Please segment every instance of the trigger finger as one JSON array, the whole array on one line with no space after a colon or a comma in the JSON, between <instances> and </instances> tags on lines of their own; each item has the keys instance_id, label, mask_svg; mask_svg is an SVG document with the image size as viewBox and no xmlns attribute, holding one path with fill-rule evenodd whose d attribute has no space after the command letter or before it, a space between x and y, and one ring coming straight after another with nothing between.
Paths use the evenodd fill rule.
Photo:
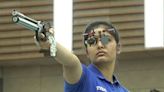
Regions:
<instances>
[{"instance_id":1,"label":"trigger finger","mask_svg":"<svg viewBox=\"0 0 164 92\"><path fill-rule=\"evenodd\" d=\"M54 35L55 32L54 32L53 28L50 28L49 30L49 34L50 33Z\"/></svg>"}]
</instances>

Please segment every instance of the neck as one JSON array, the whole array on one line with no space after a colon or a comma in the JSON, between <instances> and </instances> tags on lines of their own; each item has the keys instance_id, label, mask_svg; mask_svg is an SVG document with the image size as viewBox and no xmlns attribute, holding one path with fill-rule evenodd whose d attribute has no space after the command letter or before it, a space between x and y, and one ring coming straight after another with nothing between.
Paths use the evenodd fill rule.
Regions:
<instances>
[{"instance_id":1,"label":"neck","mask_svg":"<svg viewBox=\"0 0 164 92\"><path fill-rule=\"evenodd\" d=\"M112 62L108 63L107 65L106 63L102 64L98 64L96 65L95 63L96 66L107 80L109 80L112 84L113 82L113 76L115 64L115 62L110 63Z\"/></svg>"}]
</instances>

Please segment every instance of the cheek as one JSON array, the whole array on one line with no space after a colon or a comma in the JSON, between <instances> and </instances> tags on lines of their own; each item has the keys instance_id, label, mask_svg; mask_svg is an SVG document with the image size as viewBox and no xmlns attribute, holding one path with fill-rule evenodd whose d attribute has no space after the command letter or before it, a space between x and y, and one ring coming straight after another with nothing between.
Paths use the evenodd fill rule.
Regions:
<instances>
[{"instance_id":1,"label":"cheek","mask_svg":"<svg viewBox=\"0 0 164 92\"><path fill-rule=\"evenodd\" d=\"M114 55L112 56L116 55L117 49L115 44L110 44L112 45L108 46L108 49L109 55Z\"/></svg>"},{"instance_id":2,"label":"cheek","mask_svg":"<svg viewBox=\"0 0 164 92\"><path fill-rule=\"evenodd\" d=\"M90 47L90 48L87 49L87 55L89 58L93 58L96 50L94 50L94 49Z\"/></svg>"},{"instance_id":3,"label":"cheek","mask_svg":"<svg viewBox=\"0 0 164 92\"><path fill-rule=\"evenodd\" d=\"M90 55L94 50L94 48L93 47L89 47L88 45L87 50Z\"/></svg>"}]
</instances>

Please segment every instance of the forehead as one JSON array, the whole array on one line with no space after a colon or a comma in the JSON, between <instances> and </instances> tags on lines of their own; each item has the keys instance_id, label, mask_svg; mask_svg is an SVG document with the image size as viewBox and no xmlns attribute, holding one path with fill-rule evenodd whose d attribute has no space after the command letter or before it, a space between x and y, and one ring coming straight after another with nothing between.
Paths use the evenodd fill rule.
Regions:
<instances>
[{"instance_id":1,"label":"forehead","mask_svg":"<svg viewBox=\"0 0 164 92\"><path fill-rule=\"evenodd\" d=\"M107 28L101 27L97 27L99 28L94 28L94 32L95 34L93 35L99 35L100 33L103 34L110 35L111 37L111 35Z\"/></svg>"},{"instance_id":2,"label":"forehead","mask_svg":"<svg viewBox=\"0 0 164 92\"><path fill-rule=\"evenodd\" d=\"M101 27L97 27L99 28L94 28L94 31L97 35L97 33L102 32L105 30L107 30L107 28Z\"/></svg>"}]
</instances>

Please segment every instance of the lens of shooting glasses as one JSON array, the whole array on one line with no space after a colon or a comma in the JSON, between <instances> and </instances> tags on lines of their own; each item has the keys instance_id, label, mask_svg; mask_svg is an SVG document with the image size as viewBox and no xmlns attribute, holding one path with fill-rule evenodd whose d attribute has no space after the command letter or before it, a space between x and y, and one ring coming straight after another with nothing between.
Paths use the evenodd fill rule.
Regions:
<instances>
[{"instance_id":1,"label":"lens of shooting glasses","mask_svg":"<svg viewBox=\"0 0 164 92\"><path fill-rule=\"evenodd\" d=\"M103 45L104 45L108 44L110 40L109 36L105 35L104 35L102 36L101 36L100 40ZM92 38L88 38L87 43L88 44L91 46L92 45L98 44L97 43L98 39L95 37L90 37Z\"/></svg>"},{"instance_id":2,"label":"lens of shooting glasses","mask_svg":"<svg viewBox=\"0 0 164 92\"><path fill-rule=\"evenodd\" d=\"M92 45L96 44L96 38L94 37L92 37L88 39L87 42L89 45Z\"/></svg>"},{"instance_id":3,"label":"lens of shooting glasses","mask_svg":"<svg viewBox=\"0 0 164 92\"><path fill-rule=\"evenodd\" d=\"M109 36L105 35L104 35L101 37L101 41L103 45L109 44L107 43L110 41Z\"/></svg>"}]
</instances>

